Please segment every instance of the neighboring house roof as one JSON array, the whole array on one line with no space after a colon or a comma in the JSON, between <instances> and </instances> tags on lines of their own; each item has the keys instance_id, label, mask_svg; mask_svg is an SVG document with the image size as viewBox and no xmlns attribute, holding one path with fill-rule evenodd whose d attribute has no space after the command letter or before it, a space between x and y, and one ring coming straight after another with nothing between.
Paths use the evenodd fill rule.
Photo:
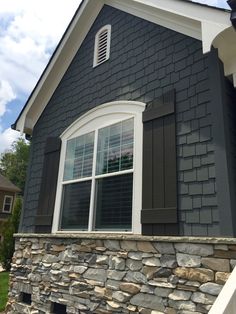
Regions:
<instances>
[{"instance_id":1,"label":"neighboring house roof","mask_svg":"<svg viewBox=\"0 0 236 314\"><path fill-rule=\"evenodd\" d=\"M20 192L21 190L9 180L7 178L0 174L0 190L8 191L13 192Z\"/></svg>"},{"instance_id":2,"label":"neighboring house roof","mask_svg":"<svg viewBox=\"0 0 236 314\"><path fill-rule=\"evenodd\" d=\"M31 134L34 127L74 57L99 13L104 5L108 5L128 13L202 41L203 53L209 52L212 46L219 49L219 55L224 65L225 75L232 75L236 82L236 36L230 20L230 11L226 10L217 10L213 7L208 6L185 0L87 0L83 0L57 47L42 75L15 123L12 127L22 133Z\"/></svg>"}]
</instances>

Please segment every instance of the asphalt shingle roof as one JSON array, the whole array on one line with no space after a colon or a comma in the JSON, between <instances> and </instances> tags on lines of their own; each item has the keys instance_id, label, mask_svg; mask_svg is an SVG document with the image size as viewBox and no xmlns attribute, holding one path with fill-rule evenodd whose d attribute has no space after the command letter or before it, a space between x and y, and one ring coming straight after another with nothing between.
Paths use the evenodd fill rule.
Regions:
<instances>
[{"instance_id":1,"label":"asphalt shingle roof","mask_svg":"<svg viewBox=\"0 0 236 314\"><path fill-rule=\"evenodd\" d=\"M0 174L0 190L10 191L15 192L20 192L21 190L9 180L7 178Z\"/></svg>"}]
</instances>

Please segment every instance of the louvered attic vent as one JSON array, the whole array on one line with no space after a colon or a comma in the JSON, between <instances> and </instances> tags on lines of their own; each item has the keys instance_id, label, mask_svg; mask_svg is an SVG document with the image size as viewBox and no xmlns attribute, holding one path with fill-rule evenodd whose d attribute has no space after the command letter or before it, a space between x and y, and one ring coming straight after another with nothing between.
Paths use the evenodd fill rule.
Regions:
<instances>
[{"instance_id":1,"label":"louvered attic vent","mask_svg":"<svg viewBox=\"0 0 236 314\"><path fill-rule=\"evenodd\" d=\"M93 66L95 67L101 64L110 58L110 50L111 30L111 25L106 25L100 29L96 35L95 39L94 56L94 61Z\"/></svg>"}]
</instances>

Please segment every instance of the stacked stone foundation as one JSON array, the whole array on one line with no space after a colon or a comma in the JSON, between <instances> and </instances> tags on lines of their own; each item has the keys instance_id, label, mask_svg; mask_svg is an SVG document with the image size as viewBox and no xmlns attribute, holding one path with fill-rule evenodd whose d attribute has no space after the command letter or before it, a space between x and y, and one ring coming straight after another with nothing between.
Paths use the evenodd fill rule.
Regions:
<instances>
[{"instance_id":1,"label":"stacked stone foundation","mask_svg":"<svg viewBox=\"0 0 236 314\"><path fill-rule=\"evenodd\" d=\"M113 313L170 314L189 314L208 313L215 300L236 264L236 239L231 239L172 237L150 237L127 235L82 234L72 235L68 234L54 235L17 234L16 238L15 251L11 268L9 298L6 313L10 314L27 313L41 314L46 313L55 313L86 314L90 313L105 314Z\"/></svg>"}]
</instances>

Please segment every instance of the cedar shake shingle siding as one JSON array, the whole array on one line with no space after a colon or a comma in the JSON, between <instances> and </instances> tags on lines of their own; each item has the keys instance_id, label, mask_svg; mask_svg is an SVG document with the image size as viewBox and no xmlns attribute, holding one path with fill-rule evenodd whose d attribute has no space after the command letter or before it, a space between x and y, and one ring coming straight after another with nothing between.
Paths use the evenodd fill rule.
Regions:
<instances>
[{"instance_id":1,"label":"cedar shake shingle siding","mask_svg":"<svg viewBox=\"0 0 236 314\"><path fill-rule=\"evenodd\" d=\"M212 136L212 118L210 102L211 96L210 92L208 59L211 54L203 55L201 42L197 40L110 7L106 5L100 13L37 123L34 129L28 175L23 218L20 232L35 232L34 223L38 205L44 158L44 147L48 136L59 137L66 128L81 115L98 105L111 101L120 100L133 100L148 103L174 88L176 92L176 112L178 205L179 227L181 235L196 235L211 236L220 234L216 191L214 147ZM100 66L93 68L94 39L97 32L101 27L111 23L112 30L110 59Z\"/></svg>"}]
</instances>

